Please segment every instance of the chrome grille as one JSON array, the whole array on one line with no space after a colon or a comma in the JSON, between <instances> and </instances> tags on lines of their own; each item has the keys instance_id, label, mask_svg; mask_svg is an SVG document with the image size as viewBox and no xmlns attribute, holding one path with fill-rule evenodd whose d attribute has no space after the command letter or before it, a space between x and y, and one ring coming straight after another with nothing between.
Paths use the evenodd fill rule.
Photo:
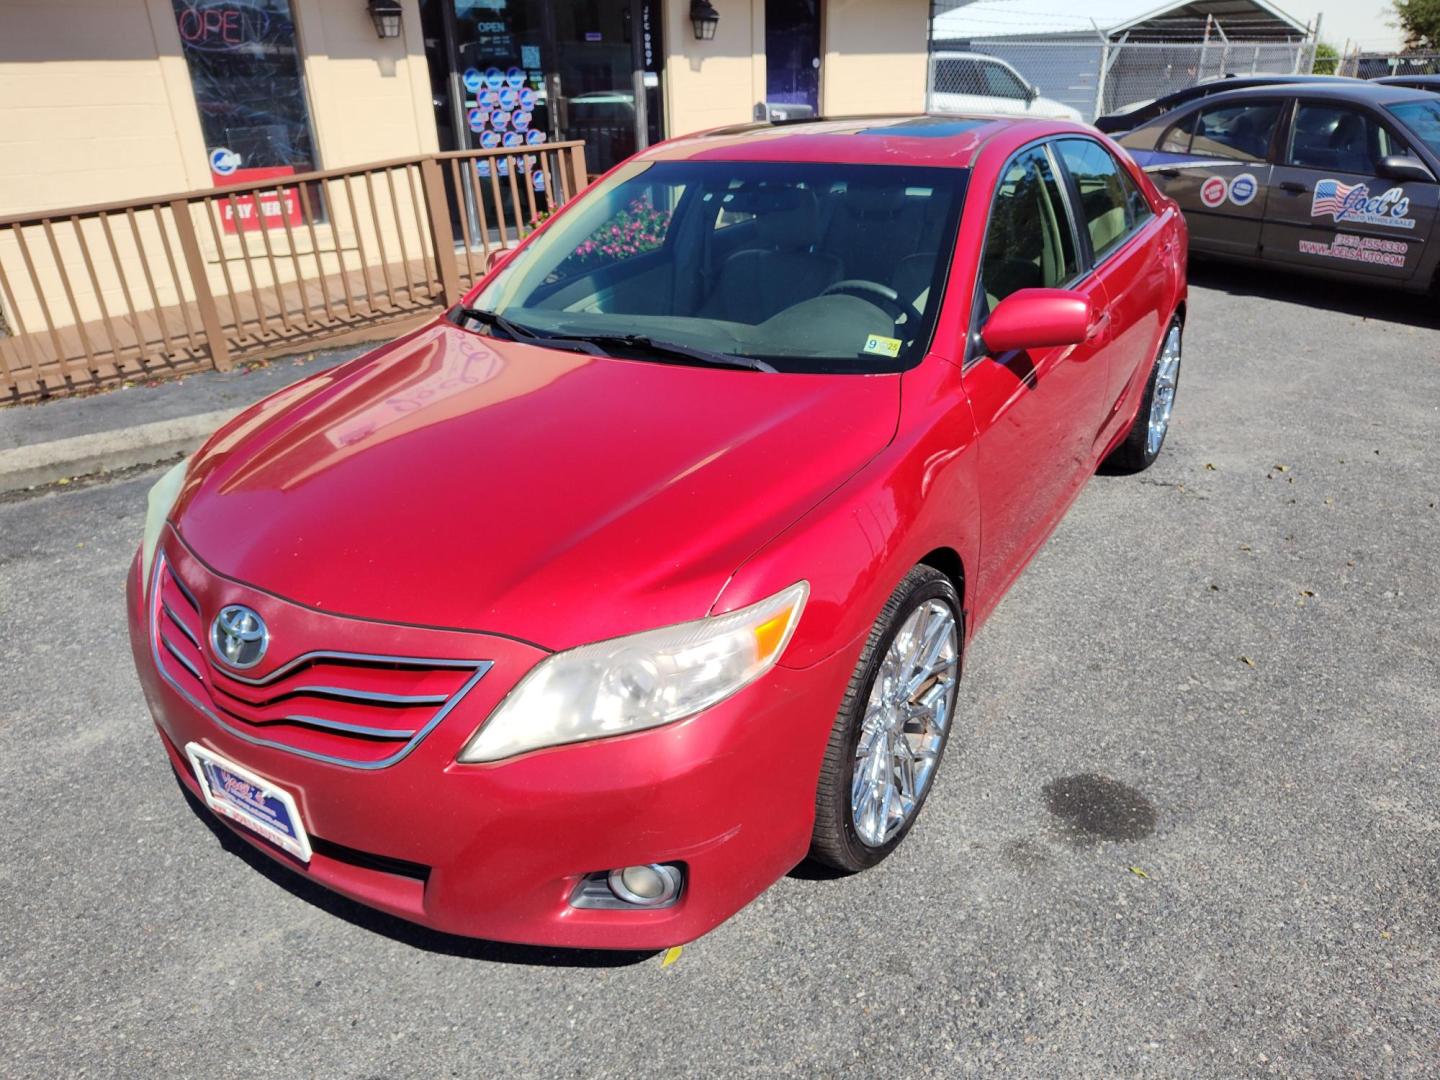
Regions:
<instances>
[{"instance_id":1,"label":"chrome grille","mask_svg":"<svg viewBox=\"0 0 1440 1080\"><path fill-rule=\"evenodd\" d=\"M204 619L196 596L161 553L157 555L149 599L152 655L160 675L191 704L225 730L245 741L348 767L374 770L396 763L413 750L464 697L492 666L492 662L315 650L297 656L263 677L249 677L226 669L214 660L205 644Z\"/></svg>"}]
</instances>

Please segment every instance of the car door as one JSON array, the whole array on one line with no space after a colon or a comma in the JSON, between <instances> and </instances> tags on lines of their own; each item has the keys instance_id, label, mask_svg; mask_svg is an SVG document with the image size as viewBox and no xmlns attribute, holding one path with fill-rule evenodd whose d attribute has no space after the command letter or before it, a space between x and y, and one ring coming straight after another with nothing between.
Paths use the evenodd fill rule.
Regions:
<instances>
[{"instance_id":1,"label":"car door","mask_svg":"<svg viewBox=\"0 0 1440 1080\"><path fill-rule=\"evenodd\" d=\"M1197 251L1236 256L1258 257L1264 206L1271 175L1271 154L1285 99L1279 97L1222 101L1198 106L1177 119L1163 133L1144 165L1160 189L1179 203L1189 226L1191 247Z\"/></svg>"},{"instance_id":2,"label":"car door","mask_svg":"<svg viewBox=\"0 0 1440 1080\"><path fill-rule=\"evenodd\" d=\"M1342 272L1357 272L1382 280L1406 281L1424 264L1425 247L1435 225L1440 184L1392 180L1379 176L1379 161L1388 154L1411 154L1408 144L1380 116L1362 105L1332 100L1302 98L1295 103L1282 154L1275 166L1262 235L1263 257L1268 261Z\"/></svg>"},{"instance_id":3,"label":"car door","mask_svg":"<svg viewBox=\"0 0 1440 1080\"><path fill-rule=\"evenodd\" d=\"M1097 275L1083 276L1078 242L1058 168L1047 145L1039 143L1019 152L1002 169L992 201L977 288L975 330L983 330L984 318L1003 298L1026 287L1070 287L1090 297L1098 316L1090 339L1080 345L989 355L980 344L973 347L965 365L964 381L977 426L982 516L981 595L997 598L1048 534L1091 470L1091 446L1102 416L1106 389L1105 348L1108 338L1105 291Z\"/></svg>"},{"instance_id":4,"label":"car door","mask_svg":"<svg viewBox=\"0 0 1440 1080\"><path fill-rule=\"evenodd\" d=\"M1084 256L1104 287L1110 321L1104 420L1097 431L1093 452L1097 455L1105 449L1118 426L1129 419L1125 404L1132 413L1136 380L1147 378L1170 314L1165 305L1178 271L1167 229L1126 167L1099 141L1080 136L1057 139L1054 148L1068 180Z\"/></svg>"}]
</instances>

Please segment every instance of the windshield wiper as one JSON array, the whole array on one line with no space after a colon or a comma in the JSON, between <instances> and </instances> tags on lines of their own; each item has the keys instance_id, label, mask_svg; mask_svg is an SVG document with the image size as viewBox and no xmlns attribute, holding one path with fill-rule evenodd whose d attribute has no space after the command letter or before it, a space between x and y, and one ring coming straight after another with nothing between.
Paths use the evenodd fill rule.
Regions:
<instances>
[{"instance_id":1,"label":"windshield wiper","mask_svg":"<svg viewBox=\"0 0 1440 1080\"><path fill-rule=\"evenodd\" d=\"M473 307L457 306L451 313L453 321L470 320L481 323L493 330L498 330L512 340L532 344L542 344L547 347L596 355L605 355L604 349L588 340L544 333L515 322L496 312Z\"/></svg>"},{"instance_id":2,"label":"windshield wiper","mask_svg":"<svg viewBox=\"0 0 1440 1080\"><path fill-rule=\"evenodd\" d=\"M618 347L714 366L776 373L777 369L765 361L753 357L717 352L636 334L553 334L536 330L515 322L496 312L484 309L458 306L451 312L454 318L475 320L517 341L597 355L607 355L606 346Z\"/></svg>"},{"instance_id":3,"label":"windshield wiper","mask_svg":"<svg viewBox=\"0 0 1440 1080\"><path fill-rule=\"evenodd\" d=\"M742 369L776 373L777 369L769 363L754 357L718 352L659 339L639 334L582 334L570 336L571 340L589 342L604 346L617 346L654 355L681 359L712 366Z\"/></svg>"}]
</instances>

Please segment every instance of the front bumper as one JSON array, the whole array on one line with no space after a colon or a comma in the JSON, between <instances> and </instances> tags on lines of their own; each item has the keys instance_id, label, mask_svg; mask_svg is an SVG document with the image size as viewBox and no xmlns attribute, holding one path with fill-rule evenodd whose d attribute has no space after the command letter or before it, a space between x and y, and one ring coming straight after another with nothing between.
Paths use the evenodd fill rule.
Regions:
<instances>
[{"instance_id":1,"label":"front bumper","mask_svg":"<svg viewBox=\"0 0 1440 1080\"><path fill-rule=\"evenodd\" d=\"M226 604L243 603L263 614L279 664L314 648L342 648L356 653L489 660L493 665L420 742L393 764L366 770L307 757L225 726L160 670L169 660L156 651L151 607L140 584L137 558L127 586L132 648L142 686L172 763L186 788L201 796L183 747L195 741L291 792L316 851L306 865L240 827L235 832L293 870L364 904L444 932L518 943L587 948L657 949L694 940L733 914L805 857L813 821L815 785L826 740L855 656L848 649L807 670L779 668L717 707L688 720L652 731L543 750L487 766L456 764L455 756L474 729L545 652L500 636L385 624L325 614L222 578L206 569L171 533L161 543L169 564L190 586L203 627ZM684 864L685 889L675 905L658 910L575 908L568 901L585 874L650 861Z\"/></svg>"}]
</instances>

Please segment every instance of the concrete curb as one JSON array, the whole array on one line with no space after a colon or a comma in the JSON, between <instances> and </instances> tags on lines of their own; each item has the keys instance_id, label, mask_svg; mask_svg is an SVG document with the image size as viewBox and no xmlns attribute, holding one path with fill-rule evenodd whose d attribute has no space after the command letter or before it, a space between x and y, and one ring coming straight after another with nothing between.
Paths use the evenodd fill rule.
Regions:
<instances>
[{"instance_id":1,"label":"concrete curb","mask_svg":"<svg viewBox=\"0 0 1440 1080\"><path fill-rule=\"evenodd\" d=\"M238 407L148 423L122 429L82 435L0 451L0 492L14 491L66 478L89 475L133 466L154 463L195 449L220 426L241 411Z\"/></svg>"}]
</instances>

